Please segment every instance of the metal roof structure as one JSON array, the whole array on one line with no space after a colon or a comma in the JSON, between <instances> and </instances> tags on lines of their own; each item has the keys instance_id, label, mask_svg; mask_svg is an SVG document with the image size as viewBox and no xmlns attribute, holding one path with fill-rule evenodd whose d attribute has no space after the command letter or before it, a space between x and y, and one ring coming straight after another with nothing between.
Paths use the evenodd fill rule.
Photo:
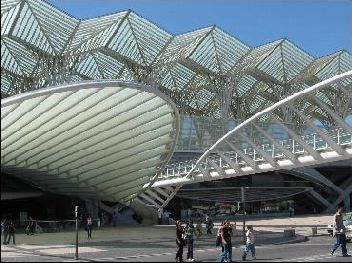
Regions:
<instances>
[{"instance_id":1,"label":"metal roof structure","mask_svg":"<svg viewBox=\"0 0 352 263\"><path fill-rule=\"evenodd\" d=\"M46 190L59 193L76 195L87 198L94 197L101 200L127 202L142 191L145 184L153 184L172 156L179 131L179 115L175 104L166 96L159 91L141 84L121 81L87 81L74 84L70 84L27 92L1 100L1 170L8 174L12 174L37 185Z\"/></svg>"},{"instance_id":2,"label":"metal roof structure","mask_svg":"<svg viewBox=\"0 0 352 263\"><path fill-rule=\"evenodd\" d=\"M138 202L159 208L166 206L177 193L183 185L263 173L271 171L288 170L296 176L301 177L312 182L324 185L337 191L339 196L332 204L314 191L310 191L311 195L322 203L330 212L342 200L352 192L352 185L342 190L333 186L332 182L315 170L306 167L342 160L351 160L352 154L352 124L350 119L352 115L352 70L341 74L337 75L287 97L263 110L237 125L220 138L197 159L173 163L168 166L151 188L147 190L136 198ZM337 104L330 106L327 99L344 102L347 111L341 115ZM282 111L290 114L295 123L282 119ZM279 128L280 132L273 132L270 126ZM323 120L331 120L329 124L323 125Z\"/></svg>"},{"instance_id":3,"label":"metal roof structure","mask_svg":"<svg viewBox=\"0 0 352 263\"><path fill-rule=\"evenodd\" d=\"M197 200L213 202L230 203L241 202L242 200L241 187L218 187L214 188L208 188L186 189L180 189L176 195L181 198ZM272 200L289 198L290 197L304 193L308 191L312 191L310 187L244 187L244 197L247 203L254 202L270 201Z\"/></svg>"},{"instance_id":4,"label":"metal roof structure","mask_svg":"<svg viewBox=\"0 0 352 263\"><path fill-rule=\"evenodd\" d=\"M330 77L352 69L352 55L343 50L321 58L315 58L287 39L282 39L254 48L250 47L216 26L209 27L178 35L171 34L153 23L130 10L89 19L80 20L41 0L1 0L1 95L5 97L23 92L53 85L84 80L105 79L132 80L156 86L164 93L170 96L176 103L181 113L202 116L243 119L247 118L287 96ZM335 101L327 100L333 106Z\"/></svg>"}]
</instances>

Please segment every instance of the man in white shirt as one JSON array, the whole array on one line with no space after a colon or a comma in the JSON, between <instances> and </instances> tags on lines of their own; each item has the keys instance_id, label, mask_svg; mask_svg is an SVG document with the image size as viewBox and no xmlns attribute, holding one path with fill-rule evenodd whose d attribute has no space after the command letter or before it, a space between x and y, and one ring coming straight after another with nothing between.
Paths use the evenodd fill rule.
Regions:
<instances>
[{"instance_id":1,"label":"man in white shirt","mask_svg":"<svg viewBox=\"0 0 352 263\"><path fill-rule=\"evenodd\" d=\"M242 260L245 261L248 253L251 252L252 258L252 259L256 259L256 257L254 241L253 226L249 226L251 225L247 226L246 239L246 243L242 256Z\"/></svg>"}]
</instances>

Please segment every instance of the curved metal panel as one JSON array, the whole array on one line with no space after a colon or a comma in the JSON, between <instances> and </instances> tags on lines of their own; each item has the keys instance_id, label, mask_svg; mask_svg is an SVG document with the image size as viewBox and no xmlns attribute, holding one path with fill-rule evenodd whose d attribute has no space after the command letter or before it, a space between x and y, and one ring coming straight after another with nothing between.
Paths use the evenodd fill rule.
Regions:
<instances>
[{"instance_id":1,"label":"curved metal panel","mask_svg":"<svg viewBox=\"0 0 352 263\"><path fill-rule=\"evenodd\" d=\"M131 82L106 80L108 81L89 81L37 90L10 97L1 101L1 169L24 178L52 191L68 194L99 197L99 199L114 201L127 201L141 193L145 184L152 185L171 157L174 150L179 130L179 115L175 105L168 97L151 87Z\"/></svg>"}]
</instances>

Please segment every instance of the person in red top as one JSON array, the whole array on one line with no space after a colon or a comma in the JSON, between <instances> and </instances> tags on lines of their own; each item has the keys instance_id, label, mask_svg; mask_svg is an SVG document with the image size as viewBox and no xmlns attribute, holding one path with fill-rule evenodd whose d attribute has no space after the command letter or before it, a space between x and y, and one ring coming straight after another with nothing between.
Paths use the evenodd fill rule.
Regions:
<instances>
[{"instance_id":1,"label":"person in red top","mask_svg":"<svg viewBox=\"0 0 352 263\"><path fill-rule=\"evenodd\" d=\"M180 220L177 220L176 223L176 243L178 247L178 248L175 259L177 263L178 262L184 262L183 259L183 247L185 244L183 237L184 231Z\"/></svg>"}]
</instances>

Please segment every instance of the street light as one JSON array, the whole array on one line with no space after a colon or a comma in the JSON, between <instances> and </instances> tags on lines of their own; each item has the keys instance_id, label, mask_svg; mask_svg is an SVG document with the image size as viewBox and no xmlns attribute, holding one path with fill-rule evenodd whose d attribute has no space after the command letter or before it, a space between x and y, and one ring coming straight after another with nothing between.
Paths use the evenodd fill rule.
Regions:
<instances>
[{"instance_id":1,"label":"street light","mask_svg":"<svg viewBox=\"0 0 352 263\"><path fill-rule=\"evenodd\" d=\"M243 235L244 243L246 243L246 234L245 236L246 229L245 231L246 223L246 212L245 207L246 209L245 204L245 191L244 187L241 187L241 201L243 205Z\"/></svg>"},{"instance_id":2,"label":"street light","mask_svg":"<svg viewBox=\"0 0 352 263\"><path fill-rule=\"evenodd\" d=\"M78 260L78 210L79 206L75 206L75 212L76 228L76 247L75 256L75 260Z\"/></svg>"}]
</instances>

